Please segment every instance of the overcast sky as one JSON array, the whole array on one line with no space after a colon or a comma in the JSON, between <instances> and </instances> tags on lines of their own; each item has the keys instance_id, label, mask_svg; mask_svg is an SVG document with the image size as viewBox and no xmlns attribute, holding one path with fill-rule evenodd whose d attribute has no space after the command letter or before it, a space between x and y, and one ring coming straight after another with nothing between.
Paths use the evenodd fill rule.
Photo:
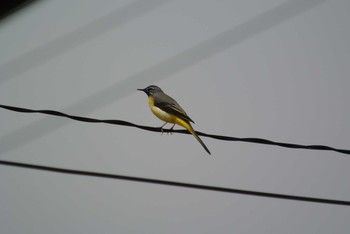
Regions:
<instances>
[{"instance_id":1,"label":"overcast sky","mask_svg":"<svg viewBox=\"0 0 350 234\"><path fill-rule=\"evenodd\" d=\"M0 104L37 109L51 109L96 118L125 120L138 124L159 127L164 123L154 117L148 108L146 95L136 90L154 83L178 101L195 122L193 128L208 133L240 137L257 137L277 141L305 144L320 144L350 149L350 77L350 2L345 0L147 0L62 1L37 1L0 22ZM213 154L209 156L191 135L155 133L129 127L82 123L62 118L37 114L22 114L0 109L0 159L105 173L118 174L275 193L343 200L350 200L350 157L343 154L327 151L300 150L239 142L227 142L201 137ZM348 207L197 190L23 169L0 165L0 221L1 233L13 234L24 233L264 233L349 233L350 211Z\"/></svg>"}]
</instances>

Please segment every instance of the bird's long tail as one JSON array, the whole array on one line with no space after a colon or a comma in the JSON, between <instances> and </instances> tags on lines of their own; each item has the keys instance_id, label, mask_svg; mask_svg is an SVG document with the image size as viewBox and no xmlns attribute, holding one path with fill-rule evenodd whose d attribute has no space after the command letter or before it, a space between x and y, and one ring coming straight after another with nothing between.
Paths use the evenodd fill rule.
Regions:
<instances>
[{"instance_id":1,"label":"bird's long tail","mask_svg":"<svg viewBox=\"0 0 350 234\"><path fill-rule=\"evenodd\" d=\"M211 154L209 150L204 143L199 137L189 122L179 118L176 118L175 122L173 122L181 126L182 126L188 130L198 141L208 153L210 156Z\"/></svg>"},{"instance_id":2,"label":"bird's long tail","mask_svg":"<svg viewBox=\"0 0 350 234\"><path fill-rule=\"evenodd\" d=\"M198 141L208 153L210 156L211 154L211 153L204 143L200 138L192 127L191 125L189 129L188 127L188 130Z\"/></svg>"}]
</instances>

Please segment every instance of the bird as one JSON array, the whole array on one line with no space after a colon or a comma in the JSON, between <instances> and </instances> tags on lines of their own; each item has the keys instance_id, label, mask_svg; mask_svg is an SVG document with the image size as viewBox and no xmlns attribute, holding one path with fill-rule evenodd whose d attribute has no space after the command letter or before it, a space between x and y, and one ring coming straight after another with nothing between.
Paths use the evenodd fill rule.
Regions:
<instances>
[{"instance_id":1,"label":"bird","mask_svg":"<svg viewBox=\"0 0 350 234\"><path fill-rule=\"evenodd\" d=\"M144 92L147 94L149 107L153 114L161 120L165 122L160 128L163 132L163 127L168 123L174 124L170 130L172 130L176 124L181 126L188 130L198 141L203 147L210 156L212 154L204 143L199 137L191 125L191 121L193 124L194 122L187 114L181 106L172 98L163 92L162 89L155 85L151 85L143 89L136 89Z\"/></svg>"}]
</instances>

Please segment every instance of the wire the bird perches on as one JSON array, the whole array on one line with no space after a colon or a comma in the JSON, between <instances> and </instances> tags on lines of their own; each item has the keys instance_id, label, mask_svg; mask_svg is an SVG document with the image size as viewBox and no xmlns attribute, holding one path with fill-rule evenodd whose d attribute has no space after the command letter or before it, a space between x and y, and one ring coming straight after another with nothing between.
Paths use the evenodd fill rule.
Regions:
<instances>
[{"instance_id":1,"label":"wire the bird perches on","mask_svg":"<svg viewBox=\"0 0 350 234\"><path fill-rule=\"evenodd\" d=\"M79 116L76 116L67 114L53 110L36 110L5 105L0 104L0 108L6 109L12 111L24 113L38 113L50 115L63 117L71 119L78 121L92 123L101 123L134 127L145 130L149 131L158 132L172 132L184 134L191 134L185 130L176 130L162 129L158 127L152 127L140 125L121 120L107 119L97 119ZM243 138L228 136L217 135L204 133L199 131L196 131L198 135L215 139L227 141L236 141L252 143L271 145L289 148L314 150L333 151L344 154L350 154L350 150L346 149L340 149L324 145L306 145L289 143L279 142L269 140L260 138Z\"/></svg>"}]
</instances>

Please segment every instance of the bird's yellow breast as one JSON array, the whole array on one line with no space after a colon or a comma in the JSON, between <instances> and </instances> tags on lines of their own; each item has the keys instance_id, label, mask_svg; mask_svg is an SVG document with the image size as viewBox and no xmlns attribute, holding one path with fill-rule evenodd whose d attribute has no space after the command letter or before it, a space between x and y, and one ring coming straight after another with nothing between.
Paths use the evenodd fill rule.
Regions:
<instances>
[{"instance_id":1,"label":"bird's yellow breast","mask_svg":"<svg viewBox=\"0 0 350 234\"><path fill-rule=\"evenodd\" d=\"M189 130L193 130L192 127L189 122L182 119L166 112L162 110L154 105L154 100L152 96L149 96L148 99L148 103L153 114L163 121L180 125Z\"/></svg>"},{"instance_id":2,"label":"bird's yellow breast","mask_svg":"<svg viewBox=\"0 0 350 234\"><path fill-rule=\"evenodd\" d=\"M155 106L154 105L154 101L152 96L149 96L148 99L148 103L153 114L159 118L160 119L166 122L172 123L176 123L176 116L173 115L166 112Z\"/></svg>"}]
</instances>

